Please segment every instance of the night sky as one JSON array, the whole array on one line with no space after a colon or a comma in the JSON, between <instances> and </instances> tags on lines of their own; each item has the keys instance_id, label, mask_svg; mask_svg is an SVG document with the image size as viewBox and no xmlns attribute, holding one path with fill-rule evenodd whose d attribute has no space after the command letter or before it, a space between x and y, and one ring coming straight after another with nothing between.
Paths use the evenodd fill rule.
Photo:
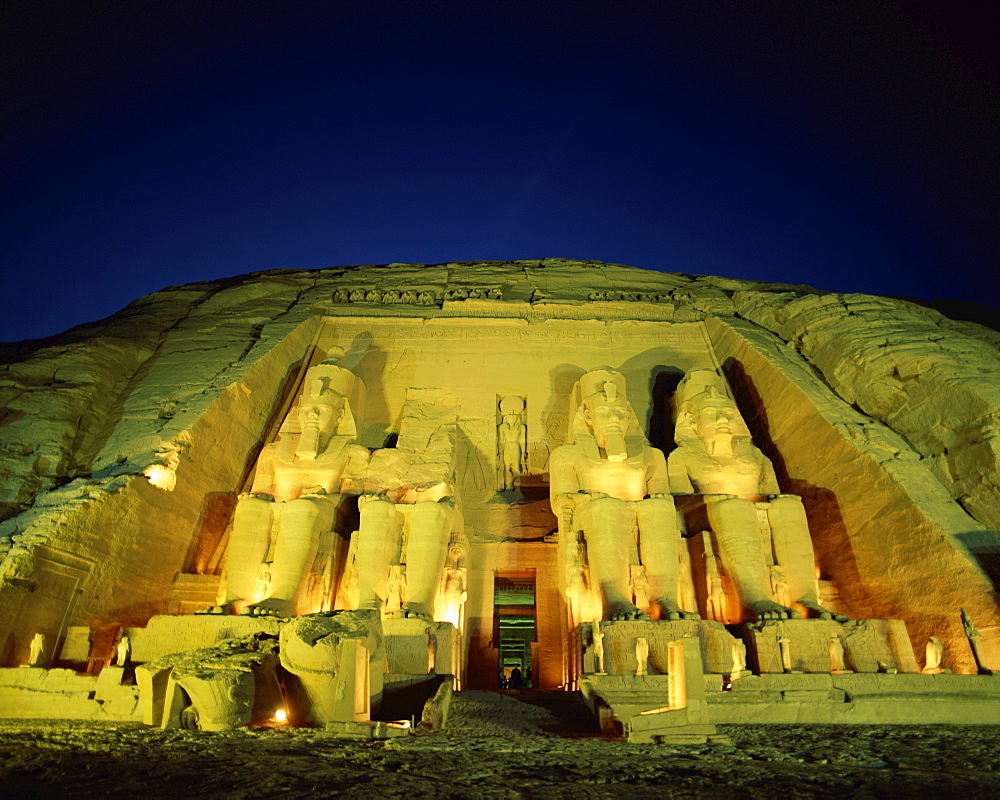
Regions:
<instances>
[{"instance_id":1,"label":"night sky","mask_svg":"<svg viewBox=\"0 0 1000 800\"><path fill-rule=\"evenodd\" d=\"M997 4L893 2L682 2L514 0L303 2L59 2L11 2L0 6L0 251L4 276L0 340L42 337L111 314L138 296L172 285L274 268L318 268L346 264L558 257L603 260L651 269L807 284L826 290L965 300L1000 306L1000 37Z\"/></svg>"}]
</instances>

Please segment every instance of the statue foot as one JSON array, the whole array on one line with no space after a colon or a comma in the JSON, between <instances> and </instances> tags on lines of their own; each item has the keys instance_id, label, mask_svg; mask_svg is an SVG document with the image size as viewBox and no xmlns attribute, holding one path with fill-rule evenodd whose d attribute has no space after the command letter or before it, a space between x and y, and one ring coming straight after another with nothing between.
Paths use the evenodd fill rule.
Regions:
<instances>
[{"instance_id":1,"label":"statue foot","mask_svg":"<svg viewBox=\"0 0 1000 800\"><path fill-rule=\"evenodd\" d=\"M822 608L819 604L800 601L801 605L805 606L809 612L809 617L824 620L832 620L841 623L845 623L851 620L846 615L835 613L827 609Z\"/></svg>"},{"instance_id":2,"label":"statue foot","mask_svg":"<svg viewBox=\"0 0 1000 800\"><path fill-rule=\"evenodd\" d=\"M376 596L365 600L361 600L358 605L358 610L367 610L376 611L381 613L384 605L382 600Z\"/></svg>"},{"instance_id":3,"label":"statue foot","mask_svg":"<svg viewBox=\"0 0 1000 800\"><path fill-rule=\"evenodd\" d=\"M605 616L608 621L621 621L648 620L650 615L628 602L620 602L622 603L612 604L605 610Z\"/></svg>"},{"instance_id":4,"label":"statue foot","mask_svg":"<svg viewBox=\"0 0 1000 800\"><path fill-rule=\"evenodd\" d=\"M242 613L249 616L289 618L294 616L294 605L291 601L274 598L269 598L254 604L247 606Z\"/></svg>"},{"instance_id":5,"label":"statue foot","mask_svg":"<svg viewBox=\"0 0 1000 800\"><path fill-rule=\"evenodd\" d=\"M673 621L682 620L695 620L700 619L700 615L696 612L692 612L681 609L677 603L665 598L661 598L655 602L661 611L661 615L660 619Z\"/></svg>"},{"instance_id":6,"label":"statue foot","mask_svg":"<svg viewBox=\"0 0 1000 800\"><path fill-rule=\"evenodd\" d=\"M209 607L195 611L194 614L199 615L228 615L233 613L234 609L234 601L230 601L219 605Z\"/></svg>"},{"instance_id":7,"label":"statue foot","mask_svg":"<svg viewBox=\"0 0 1000 800\"><path fill-rule=\"evenodd\" d=\"M394 618L412 618L424 620L428 622L433 622L433 616L423 604L413 603L415 604L407 604L394 613Z\"/></svg>"},{"instance_id":8,"label":"statue foot","mask_svg":"<svg viewBox=\"0 0 1000 800\"><path fill-rule=\"evenodd\" d=\"M783 606L771 601L760 601L750 605L750 609L753 613L756 620L761 621L796 619L801 619L803 615L799 611Z\"/></svg>"}]
</instances>

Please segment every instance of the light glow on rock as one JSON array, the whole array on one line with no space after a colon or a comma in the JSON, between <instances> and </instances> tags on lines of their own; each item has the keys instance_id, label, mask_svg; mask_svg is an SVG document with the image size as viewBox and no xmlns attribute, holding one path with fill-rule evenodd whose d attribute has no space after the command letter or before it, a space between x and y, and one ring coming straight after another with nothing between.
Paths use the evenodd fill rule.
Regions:
<instances>
[{"instance_id":1,"label":"light glow on rock","mask_svg":"<svg viewBox=\"0 0 1000 800\"><path fill-rule=\"evenodd\" d=\"M176 474L174 470L167 466L162 464L152 464L145 469L143 473L147 478L150 484L160 489L167 491L174 491L176 484Z\"/></svg>"}]
</instances>

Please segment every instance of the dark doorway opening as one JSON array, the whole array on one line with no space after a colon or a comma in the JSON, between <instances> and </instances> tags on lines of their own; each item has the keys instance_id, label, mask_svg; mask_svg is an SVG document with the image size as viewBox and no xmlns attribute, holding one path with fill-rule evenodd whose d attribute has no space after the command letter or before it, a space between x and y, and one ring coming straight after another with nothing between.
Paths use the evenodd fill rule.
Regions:
<instances>
[{"instance_id":1,"label":"dark doorway opening","mask_svg":"<svg viewBox=\"0 0 1000 800\"><path fill-rule=\"evenodd\" d=\"M494 587L494 640L499 650L497 682L500 688L520 689L531 688L537 667L533 662L533 644L537 642L536 629L536 587L534 570L496 572Z\"/></svg>"}]
</instances>

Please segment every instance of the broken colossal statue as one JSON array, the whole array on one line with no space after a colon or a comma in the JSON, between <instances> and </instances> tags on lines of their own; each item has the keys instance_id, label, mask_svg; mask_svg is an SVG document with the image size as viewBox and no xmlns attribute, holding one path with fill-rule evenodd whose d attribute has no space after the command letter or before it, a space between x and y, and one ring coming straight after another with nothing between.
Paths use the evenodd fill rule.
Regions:
<instances>
[{"instance_id":1,"label":"broken colossal statue","mask_svg":"<svg viewBox=\"0 0 1000 800\"><path fill-rule=\"evenodd\" d=\"M383 611L398 602L398 616L434 620L435 601L441 587L449 548L454 545L453 531L461 532L460 517L454 502L453 476L455 465L458 405L455 398L437 389L408 389L396 447L375 450L364 473L345 481L345 486L359 493L360 524L352 546L354 557L351 582L356 584L357 608Z\"/></svg>"},{"instance_id":2,"label":"broken colossal statue","mask_svg":"<svg viewBox=\"0 0 1000 800\"><path fill-rule=\"evenodd\" d=\"M353 443L357 432L350 398L358 396L359 387L353 374L338 363L342 352L335 349L327 360L308 369L299 401L283 422L277 442L265 446L258 459L251 491L240 496L235 512L218 605L206 611L216 613L238 612L256 615L290 616L320 609L303 607L303 596L321 549L328 562L321 566L325 583L321 593L331 596L335 577L331 536L341 497L341 479L359 473L368 463L368 450Z\"/></svg>"},{"instance_id":3,"label":"broken colossal statue","mask_svg":"<svg viewBox=\"0 0 1000 800\"><path fill-rule=\"evenodd\" d=\"M751 441L749 430L729 394L724 380L713 370L695 370L688 373L677 388L676 448L668 460L671 486L675 494L699 495L724 568L742 605L758 620L800 618L804 612L810 616L846 622L846 618L823 609L818 597L815 560L805 512L800 497L780 492L771 462Z\"/></svg>"},{"instance_id":4,"label":"broken colossal statue","mask_svg":"<svg viewBox=\"0 0 1000 800\"><path fill-rule=\"evenodd\" d=\"M648 444L627 398L624 375L608 367L586 372L574 388L571 440L553 451L550 463L550 501L559 522L561 553L566 592L577 623L587 621L586 603L578 596L588 591L579 574L589 569L590 583L601 602L600 618L607 620L645 619L650 615L636 605L633 573L643 576L654 617L680 620L698 615L681 610L677 595L680 533L663 454ZM639 565L633 565L632 553L637 551Z\"/></svg>"}]
</instances>

